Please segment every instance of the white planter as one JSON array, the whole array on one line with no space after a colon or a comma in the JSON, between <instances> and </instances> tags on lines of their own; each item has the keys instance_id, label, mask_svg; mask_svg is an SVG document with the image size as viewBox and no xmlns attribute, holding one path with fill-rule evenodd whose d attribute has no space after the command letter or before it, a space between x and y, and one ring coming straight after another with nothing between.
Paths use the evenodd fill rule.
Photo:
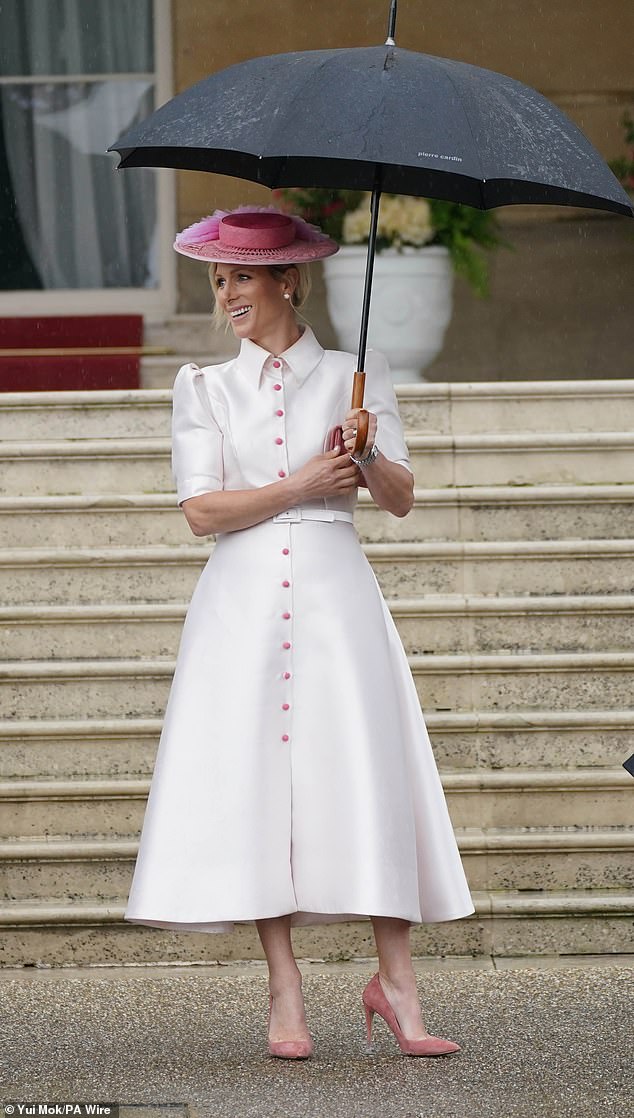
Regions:
<instances>
[{"instance_id":1,"label":"white planter","mask_svg":"<svg viewBox=\"0 0 634 1118\"><path fill-rule=\"evenodd\" d=\"M448 251L444 246L384 250L376 255L371 302L368 347L384 352L391 365L393 382L399 383L423 380L422 372L440 352L452 309L453 272ZM323 260L328 309L341 349L356 353L358 349L366 254L365 246L344 246L334 255Z\"/></svg>"}]
</instances>

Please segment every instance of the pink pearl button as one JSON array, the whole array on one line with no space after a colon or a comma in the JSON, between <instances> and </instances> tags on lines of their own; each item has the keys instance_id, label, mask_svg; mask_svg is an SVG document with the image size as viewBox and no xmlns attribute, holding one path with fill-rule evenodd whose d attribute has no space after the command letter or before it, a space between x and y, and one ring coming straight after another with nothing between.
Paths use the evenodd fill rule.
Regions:
<instances>
[{"instance_id":1,"label":"pink pearl button","mask_svg":"<svg viewBox=\"0 0 634 1118\"><path fill-rule=\"evenodd\" d=\"M289 740L289 735L285 735L287 734L283 735L281 740L284 742L288 742Z\"/></svg>"},{"instance_id":2,"label":"pink pearl button","mask_svg":"<svg viewBox=\"0 0 634 1118\"><path fill-rule=\"evenodd\" d=\"M278 409L275 414L279 417L283 416L284 414L283 410L279 409Z\"/></svg>"},{"instance_id":3,"label":"pink pearl button","mask_svg":"<svg viewBox=\"0 0 634 1118\"><path fill-rule=\"evenodd\" d=\"M279 369L281 366L281 362L277 360L273 361L273 367L277 369Z\"/></svg>"},{"instance_id":4,"label":"pink pearl button","mask_svg":"<svg viewBox=\"0 0 634 1118\"><path fill-rule=\"evenodd\" d=\"M284 580L282 583L282 586L286 588L287 588L290 586L290 582L288 580Z\"/></svg>"},{"instance_id":5,"label":"pink pearl button","mask_svg":"<svg viewBox=\"0 0 634 1118\"><path fill-rule=\"evenodd\" d=\"M290 619L291 615L289 612L284 612L282 616L283 616L284 619Z\"/></svg>"},{"instance_id":6,"label":"pink pearl button","mask_svg":"<svg viewBox=\"0 0 634 1118\"><path fill-rule=\"evenodd\" d=\"M284 478L286 475L285 471L281 470L278 471L278 475L280 478Z\"/></svg>"},{"instance_id":7,"label":"pink pearl button","mask_svg":"<svg viewBox=\"0 0 634 1118\"><path fill-rule=\"evenodd\" d=\"M283 705L282 703L282 710L286 711L290 709L290 705L288 703L284 703Z\"/></svg>"},{"instance_id":8,"label":"pink pearl button","mask_svg":"<svg viewBox=\"0 0 634 1118\"><path fill-rule=\"evenodd\" d=\"M274 386L274 389L279 391L282 387L282 385L278 383L277 382Z\"/></svg>"},{"instance_id":9,"label":"pink pearl button","mask_svg":"<svg viewBox=\"0 0 634 1118\"><path fill-rule=\"evenodd\" d=\"M291 673L289 672L285 672L284 675L284 679L288 679L291 677Z\"/></svg>"},{"instance_id":10,"label":"pink pearl button","mask_svg":"<svg viewBox=\"0 0 634 1118\"><path fill-rule=\"evenodd\" d=\"M282 647L287 650L291 648L291 646L290 642L284 642Z\"/></svg>"},{"instance_id":11,"label":"pink pearl button","mask_svg":"<svg viewBox=\"0 0 634 1118\"><path fill-rule=\"evenodd\" d=\"M283 547L282 552L284 555L288 555L289 554L289 550L288 548L284 548Z\"/></svg>"},{"instance_id":12,"label":"pink pearl button","mask_svg":"<svg viewBox=\"0 0 634 1118\"><path fill-rule=\"evenodd\" d=\"M283 444L283 440L281 437L277 437L274 442L278 445L282 445Z\"/></svg>"}]
</instances>

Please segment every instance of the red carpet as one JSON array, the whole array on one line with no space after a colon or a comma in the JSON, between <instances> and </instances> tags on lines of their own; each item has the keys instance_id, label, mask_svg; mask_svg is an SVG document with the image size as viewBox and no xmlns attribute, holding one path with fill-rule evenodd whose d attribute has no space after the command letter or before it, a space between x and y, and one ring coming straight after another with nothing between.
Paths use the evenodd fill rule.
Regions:
<instances>
[{"instance_id":1,"label":"red carpet","mask_svg":"<svg viewBox=\"0 0 634 1118\"><path fill-rule=\"evenodd\" d=\"M0 391L34 391L123 389L139 387L140 354L115 352L128 347L140 347L143 342L143 315L107 315L101 316L28 317L0 318ZM40 353L15 354L3 352L9 350L44 351ZM49 352L58 350L72 351L65 353ZM103 353L85 352L104 349Z\"/></svg>"}]
</instances>

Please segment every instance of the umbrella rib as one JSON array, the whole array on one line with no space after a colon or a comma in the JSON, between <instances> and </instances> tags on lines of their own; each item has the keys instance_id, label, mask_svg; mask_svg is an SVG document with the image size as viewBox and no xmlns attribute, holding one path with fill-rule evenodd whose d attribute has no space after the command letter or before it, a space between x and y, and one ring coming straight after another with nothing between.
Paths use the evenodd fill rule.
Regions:
<instances>
[{"instance_id":1,"label":"umbrella rib","mask_svg":"<svg viewBox=\"0 0 634 1118\"><path fill-rule=\"evenodd\" d=\"M486 202L484 194L483 184L486 180L483 174L480 155L467 110L463 104L461 96L451 74L446 71L446 75L454 90L457 101L464 116L472 141L473 150L477 156L479 167L478 187L481 203L480 209L486 209Z\"/></svg>"}]
</instances>

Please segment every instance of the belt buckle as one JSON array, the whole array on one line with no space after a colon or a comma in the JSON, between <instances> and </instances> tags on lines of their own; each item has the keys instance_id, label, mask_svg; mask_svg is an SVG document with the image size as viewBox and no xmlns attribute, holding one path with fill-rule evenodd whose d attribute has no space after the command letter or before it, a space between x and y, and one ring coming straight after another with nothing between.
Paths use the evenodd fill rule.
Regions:
<instances>
[{"instance_id":1,"label":"belt buckle","mask_svg":"<svg viewBox=\"0 0 634 1118\"><path fill-rule=\"evenodd\" d=\"M286 522L297 523L301 521L301 511L299 507L293 507L276 514L273 518L273 522Z\"/></svg>"}]
</instances>

